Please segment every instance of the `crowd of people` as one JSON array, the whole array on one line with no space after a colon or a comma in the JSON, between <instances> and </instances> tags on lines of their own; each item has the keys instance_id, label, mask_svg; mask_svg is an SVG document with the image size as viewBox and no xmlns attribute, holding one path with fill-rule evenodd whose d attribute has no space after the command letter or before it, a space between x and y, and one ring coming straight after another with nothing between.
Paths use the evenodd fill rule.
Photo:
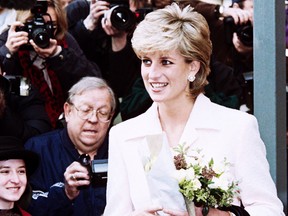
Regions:
<instances>
[{"instance_id":1,"label":"crowd of people","mask_svg":"<svg viewBox=\"0 0 288 216\"><path fill-rule=\"evenodd\" d=\"M233 166L229 174L239 181L239 197L234 197L233 202L229 208L211 208L204 214L205 206L195 206L195 215L228 216L284 215L283 205L277 196L276 187L269 173L269 167L265 152L265 146L260 136L256 119L253 115L253 109L246 94L247 88L245 73L253 72L253 39L250 34L253 29L253 0L233 0L230 6L197 0L161 0L126 0L118 1L90 0L30 0L24 4L19 0L0 1L0 176L0 215L68 216L90 215L97 216L129 216L159 215L174 216L191 216L179 190L178 185L167 185L174 181L169 172L164 172L166 162L156 157L151 166L158 161L158 166L163 168L162 177L155 181L151 191L142 157L151 149L150 137L157 136L162 144L159 150L166 159L173 161L171 150L182 143L202 150L206 157L212 157L215 161L226 158ZM248 105L246 112L239 111L243 105Z\"/></svg>"}]
</instances>

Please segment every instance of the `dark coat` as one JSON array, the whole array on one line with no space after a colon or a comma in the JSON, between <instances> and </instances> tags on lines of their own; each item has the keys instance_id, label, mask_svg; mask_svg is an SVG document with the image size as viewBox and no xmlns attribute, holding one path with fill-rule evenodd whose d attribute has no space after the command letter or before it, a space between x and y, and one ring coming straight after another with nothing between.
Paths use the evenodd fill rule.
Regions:
<instances>
[{"instance_id":1,"label":"dark coat","mask_svg":"<svg viewBox=\"0 0 288 216\"><path fill-rule=\"evenodd\" d=\"M57 75L64 93L65 93L81 78L85 76L94 76L101 77L101 72L97 65L87 60L81 49L73 37L68 32L65 37L68 47L69 48L63 48L59 55L51 58L47 58L46 62ZM11 58L7 58L8 49L5 45L8 34L8 30L0 35L0 59L3 65L3 70L9 75L22 75L23 71L19 61L18 55L14 54Z\"/></svg>"},{"instance_id":2,"label":"dark coat","mask_svg":"<svg viewBox=\"0 0 288 216\"><path fill-rule=\"evenodd\" d=\"M28 96L21 96L14 94L8 92L5 98L6 107L2 117L0 117L0 136L14 136L19 138L23 140L23 143L33 136L38 135L41 133L48 132L51 128L51 124L47 114L45 110L44 102L41 98L37 90L32 87Z\"/></svg>"},{"instance_id":3,"label":"dark coat","mask_svg":"<svg viewBox=\"0 0 288 216\"><path fill-rule=\"evenodd\" d=\"M41 158L40 166L36 172L30 177L30 183L32 187L33 193L31 204L28 210L32 215L39 216L77 216L81 215L86 216L99 216L103 213L106 202L106 187L97 187L95 188L91 186L88 188L81 190L80 195L71 202L66 195L64 189L64 173L67 167L73 162L78 160L79 154L69 137L66 129L58 130L32 138L25 143L25 148L33 151L39 154ZM98 151L95 159L108 159L108 141L106 139Z\"/></svg>"}]
</instances>

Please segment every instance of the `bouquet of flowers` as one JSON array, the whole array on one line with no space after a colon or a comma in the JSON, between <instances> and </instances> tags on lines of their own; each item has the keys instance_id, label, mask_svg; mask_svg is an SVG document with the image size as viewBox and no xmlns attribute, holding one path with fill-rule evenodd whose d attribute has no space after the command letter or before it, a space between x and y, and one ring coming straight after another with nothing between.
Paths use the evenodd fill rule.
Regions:
<instances>
[{"instance_id":1,"label":"bouquet of flowers","mask_svg":"<svg viewBox=\"0 0 288 216\"><path fill-rule=\"evenodd\" d=\"M178 146L174 148L175 154L174 158L174 162L176 169L175 176L179 183L180 191L183 195L186 201L194 202L195 206L204 206L202 211L203 215L207 215L210 207L215 208L222 207L226 207L230 206L233 201L233 198L239 193L238 186L238 182L234 181L228 173L228 169L232 165L225 159L219 163L215 162L212 157L210 160L206 161L204 155L201 155L201 150L192 150L188 151L189 147L184 144Z\"/></svg>"}]
</instances>

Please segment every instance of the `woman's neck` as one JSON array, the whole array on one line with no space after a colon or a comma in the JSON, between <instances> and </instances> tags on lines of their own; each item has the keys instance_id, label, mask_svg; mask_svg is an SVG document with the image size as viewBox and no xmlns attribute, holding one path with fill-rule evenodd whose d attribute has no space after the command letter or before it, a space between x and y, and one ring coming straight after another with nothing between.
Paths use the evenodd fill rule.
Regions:
<instances>
[{"instance_id":1,"label":"woman's neck","mask_svg":"<svg viewBox=\"0 0 288 216\"><path fill-rule=\"evenodd\" d=\"M162 128L162 129L167 135L168 141L170 146L173 147L179 144L179 142L189 117L194 105L194 99L192 102L191 99L189 102L185 102L181 104L175 104L168 106L163 105L165 104L159 104L158 109L158 113Z\"/></svg>"},{"instance_id":2,"label":"woman's neck","mask_svg":"<svg viewBox=\"0 0 288 216\"><path fill-rule=\"evenodd\" d=\"M12 202L0 202L0 210L8 210L13 209L14 205L14 202L10 201Z\"/></svg>"}]
</instances>

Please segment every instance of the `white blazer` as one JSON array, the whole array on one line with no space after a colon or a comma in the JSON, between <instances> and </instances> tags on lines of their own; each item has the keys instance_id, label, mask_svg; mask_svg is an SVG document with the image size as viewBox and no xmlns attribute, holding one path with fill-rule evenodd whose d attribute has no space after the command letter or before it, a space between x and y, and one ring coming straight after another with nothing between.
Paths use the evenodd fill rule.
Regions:
<instances>
[{"instance_id":1,"label":"white blazer","mask_svg":"<svg viewBox=\"0 0 288 216\"><path fill-rule=\"evenodd\" d=\"M266 152L264 144L260 137L256 118L252 115L212 103L206 96L200 94L197 98L181 138L180 143L190 144L192 148L200 148L207 158L212 158L221 161L226 157L233 165L230 173L241 183L239 184L241 200L247 212L252 216L284 216L283 207L282 202L278 199L275 185L269 173L269 165L266 158ZM163 132L159 121L156 102L145 113L137 117L118 124L110 129L109 142L108 186L107 191L107 204L105 209L104 216L122 216L129 215L135 210L143 209L151 206L151 199L149 189L147 184L141 156L141 148L146 141L145 137L148 135L159 134ZM240 205L240 201L235 200L234 205Z\"/></svg>"}]
</instances>

